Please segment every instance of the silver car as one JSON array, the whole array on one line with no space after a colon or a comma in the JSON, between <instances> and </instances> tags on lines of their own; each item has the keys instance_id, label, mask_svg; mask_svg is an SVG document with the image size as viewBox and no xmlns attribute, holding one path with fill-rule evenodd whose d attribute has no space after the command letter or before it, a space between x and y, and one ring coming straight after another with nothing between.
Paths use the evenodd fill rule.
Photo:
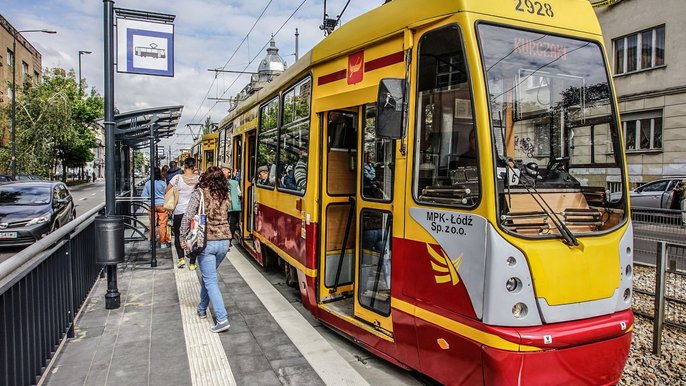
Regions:
<instances>
[{"instance_id":1,"label":"silver car","mask_svg":"<svg viewBox=\"0 0 686 386\"><path fill-rule=\"evenodd\" d=\"M632 207L642 207L668 209L679 209L679 201L674 190L679 182L686 180L686 177L675 176L677 177L669 177L656 180L641 186L635 189L630 191L630 199Z\"/></svg>"}]
</instances>

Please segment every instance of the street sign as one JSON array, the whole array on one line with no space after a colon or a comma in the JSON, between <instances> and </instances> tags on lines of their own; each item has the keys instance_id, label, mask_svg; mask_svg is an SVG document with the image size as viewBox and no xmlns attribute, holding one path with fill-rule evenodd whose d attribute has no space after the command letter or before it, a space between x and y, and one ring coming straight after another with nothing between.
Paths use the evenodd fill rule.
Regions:
<instances>
[{"instance_id":1,"label":"street sign","mask_svg":"<svg viewBox=\"0 0 686 386\"><path fill-rule=\"evenodd\" d=\"M125 18L117 18L117 72L153 75L174 77L174 24L129 19Z\"/></svg>"}]
</instances>

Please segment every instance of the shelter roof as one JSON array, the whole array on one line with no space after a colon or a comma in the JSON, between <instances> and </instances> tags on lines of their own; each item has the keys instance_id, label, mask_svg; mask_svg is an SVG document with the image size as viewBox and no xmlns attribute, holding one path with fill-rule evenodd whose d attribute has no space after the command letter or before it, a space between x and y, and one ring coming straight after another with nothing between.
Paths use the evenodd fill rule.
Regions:
<instances>
[{"instance_id":1,"label":"shelter roof","mask_svg":"<svg viewBox=\"0 0 686 386\"><path fill-rule=\"evenodd\" d=\"M134 149L140 149L149 147L150 143L150 128L154 122L154 135L156 143L162 138L170 137L174 134L182 113L183 105L178 106L172 106L158 107L127 112L125 113L115 114L115 140L125 144Z\"/></svg>"}]
</instances>

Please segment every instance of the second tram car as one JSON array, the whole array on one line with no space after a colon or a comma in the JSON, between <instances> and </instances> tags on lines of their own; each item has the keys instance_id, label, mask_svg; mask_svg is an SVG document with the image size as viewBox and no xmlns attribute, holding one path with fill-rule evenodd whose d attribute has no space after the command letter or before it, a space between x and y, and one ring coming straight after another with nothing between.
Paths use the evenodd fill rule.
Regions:
<instances>
[{"instance_id":1,"label":"second tram car","mask_svg":"<svg viewBox=\"0 0 686 386\"><path fill-rule=\"evenodd\" d=\"M230 145L233 165L240 170L244 202L242 241L261 265L277 262L300 290L303 302L314 316L376 354L403 367L415 369L445 384L612 384L619 381L629 350L633 320L631 305L633 238L626 192L625 162L617 107L597 19L587 0L512 1L443 0L394 0L343 25L273 81L236 107L220 124ZM606 187L608 181L622 180L621 194L611 196Z\"/></svg>"}]
</instances>

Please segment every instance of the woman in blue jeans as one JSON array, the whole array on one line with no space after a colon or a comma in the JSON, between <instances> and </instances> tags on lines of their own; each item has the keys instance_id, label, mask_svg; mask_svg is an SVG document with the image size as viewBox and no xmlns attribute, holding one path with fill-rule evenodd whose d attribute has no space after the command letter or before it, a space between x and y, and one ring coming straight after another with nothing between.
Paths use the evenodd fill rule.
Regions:
<instances>
[{"instance_id":1,"label":"woman in blue jeans","mask_svg":"<svg viewBox=\"0 0 686 386\"><path fill-rule=\"evenodd\" d=\"M229 249L231 236L227 215L230 203L227 181L220 167L209 167L201 176L196 188L192 194L185 213L182 220L180 232L181 240L185 240L189 232L190 221L199 211L201 196L200 191L202 191L206 218L206 246L197 258L197 263L201 273L201 283L200 301L197 308L198 317L202 319L207 317L207 308L211 302L217 323L209 330L216 333L228 330L230 326L229 319L218 284L217 271L218 266L223 260ZM185 241L181 243L182 249L188 249Z\"/></svg>"}]
</instances>

